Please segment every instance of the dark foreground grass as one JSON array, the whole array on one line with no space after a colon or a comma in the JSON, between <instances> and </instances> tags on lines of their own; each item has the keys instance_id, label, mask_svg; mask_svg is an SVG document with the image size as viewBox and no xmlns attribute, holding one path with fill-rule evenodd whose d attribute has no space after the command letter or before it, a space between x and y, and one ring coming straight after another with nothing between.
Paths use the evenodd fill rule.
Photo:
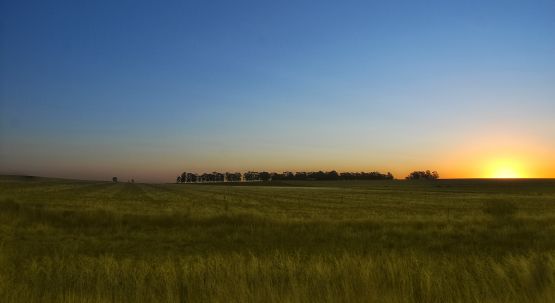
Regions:
<instances>
[{"instance_id":1,"label":"dark foreground grass","mask_svg":"<svg viewBox=\"0 0 555 303\"><path fill-rule=\"evenodd\" d=\"M475 180L427 182L287 182L266 186L118 184L33 178L1 177L0 182L0 298L2 302L555 302L555 182L548 180L499 181Z\"/></svg>"}]
</instances>

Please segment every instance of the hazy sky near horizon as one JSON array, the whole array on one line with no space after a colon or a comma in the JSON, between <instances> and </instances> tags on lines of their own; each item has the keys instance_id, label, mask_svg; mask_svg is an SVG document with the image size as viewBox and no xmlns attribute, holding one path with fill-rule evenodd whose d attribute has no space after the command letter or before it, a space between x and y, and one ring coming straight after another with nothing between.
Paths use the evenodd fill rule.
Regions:
<instances>
[{"instance_id":1,"label":"hazy sky near horizon","mask_svg":"<svg viewBox=\"0 0 555 303\"><path fill-rule=\"evenodd\" d=\"M555 1L146 1L5 1L0 3L0 173L100 179L115 177L148 181L170 181L182 171L300 171L309 170L390 171L399 178L416 169L436 169L444 177L489 177L507 169L522 177L555 177Z\"/></svg>"}]
</instances>

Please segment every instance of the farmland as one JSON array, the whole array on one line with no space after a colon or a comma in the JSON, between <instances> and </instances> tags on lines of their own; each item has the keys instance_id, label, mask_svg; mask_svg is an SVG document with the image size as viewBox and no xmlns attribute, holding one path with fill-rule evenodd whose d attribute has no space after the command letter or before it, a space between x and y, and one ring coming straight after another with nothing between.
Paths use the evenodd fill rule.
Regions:
<instances>
[{"instance_id":1,"label":"farmland","mask_svg":"<svg viewBox=\"0 0 555 303\"><path fill-rule=\"evenodd\" d=\"M0 180L0 298L4 302L555 302L555 180L327 181L296 181L244 184L163 184L119 183L4 176Z\"/></svg>"}]
</instances>

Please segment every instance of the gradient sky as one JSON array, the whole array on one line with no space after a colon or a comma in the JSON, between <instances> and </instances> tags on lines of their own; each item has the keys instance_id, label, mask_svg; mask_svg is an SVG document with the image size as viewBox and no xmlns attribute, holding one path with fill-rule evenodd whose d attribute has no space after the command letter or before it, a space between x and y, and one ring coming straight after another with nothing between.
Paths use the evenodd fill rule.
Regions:
<instances>
[{"instance_id":1,"label":"gradient sky","mask_svg":"<svg viewBox=\"0 0 555 303\"><path fill-rule=\"evenodd\" d=\"M99 179L117 177L142 181L172 181L179 172L234 171L258 170L281 171L325 170L354 171L390 171L399 178L416 169L436 169L442 177L488 177L503 169L514 170L522 177L555 177L555 1L174 1L5 1L1 1L0 90L0 173Z\"/></svg>"}]
</instances>

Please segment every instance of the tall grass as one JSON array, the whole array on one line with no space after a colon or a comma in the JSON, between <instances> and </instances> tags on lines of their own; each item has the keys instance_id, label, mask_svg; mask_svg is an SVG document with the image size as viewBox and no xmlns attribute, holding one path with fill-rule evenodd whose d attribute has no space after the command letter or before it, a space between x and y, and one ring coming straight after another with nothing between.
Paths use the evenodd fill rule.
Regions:
<instances>
[{"instance_id":1,"label":"tall grass","mask_svg":"<svg viewBox=\"0 0 555 303\"><path fill-rule=\"evenodd\" d=\"M250 187L125 184L37 180L0 179L0 302L396 302L555 302L555 191L544 183L524 183L505 191L502 183L460 183L384 182L318 183L305 182L280 188L258 186Z\"/></svg>"},{"instance_id":2,"label":"tall grass","mask_svg":"<svg viewBox=\"0 0 555 303\"><path fill-rule=\"evenodd\" d=\"M277 253L264 256L244 254L216 255L189 257L161 257L153 259L115 258L110 256L88 257L47 257L31 260L17 273L9 273L4 262L1 278L0 292L5 298L4 302L231 302L553 302L555 298L555 254L533 254L517 256L506 256L500 259L475 255L457 257L404 254L359 255L346 253L331 256L317 255L305 256L293 253Z\"/></svg>"}]
</instances>

